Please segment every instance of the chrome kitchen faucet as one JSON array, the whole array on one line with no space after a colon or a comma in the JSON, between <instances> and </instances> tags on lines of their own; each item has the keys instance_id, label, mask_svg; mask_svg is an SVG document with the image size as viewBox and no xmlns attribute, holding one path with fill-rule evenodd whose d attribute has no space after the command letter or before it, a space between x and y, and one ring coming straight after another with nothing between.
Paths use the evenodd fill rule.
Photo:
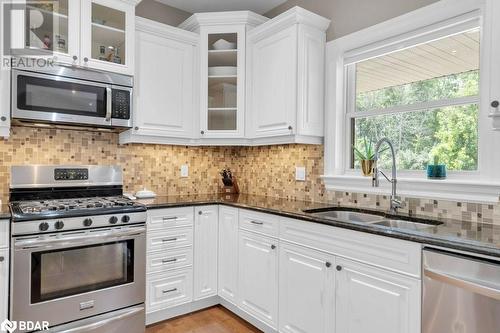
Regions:
<instances>
[{"instance_id":1,"label":"chrome kitchen faucet","mask_svg":"<svg viewBox=\"0 0 500 333\"><path fill-rule=\"evenodd\" d=\"M395 151L393 145L390 140L386 138L381 138L377 143L375 147L374 168L373 167L372 186L375 187L379 187L379 171L392 185L392 189L390 201L390 213L397 213L397 209L403 207L403 203L396 198L397 188L397 175L396 162ZM378 165L380 146L385 142L389 147L391 152L392 158L392 176L390 180L383 171L379 170Z\"/></svg>"}]
</instances>

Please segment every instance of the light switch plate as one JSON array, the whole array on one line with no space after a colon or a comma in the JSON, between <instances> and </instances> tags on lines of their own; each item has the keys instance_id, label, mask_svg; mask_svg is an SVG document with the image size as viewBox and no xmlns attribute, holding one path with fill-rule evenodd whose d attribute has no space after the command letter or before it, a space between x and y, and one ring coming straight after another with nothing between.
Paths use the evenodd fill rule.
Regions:
<instances>
[{"instance_id":1,"label":"light switch plate","mask_svg":"<svg viewBox=\"0 0 500 333\"><path fill-rule=\"evenodd\" d=\"M183 178L185 178L189 176L189 168L187 164L183 164L182 166L181 164L181 168L180 170L182 179Z\"/></svg>"},{"instance_id":2,"label":"light switch plate","mask_svg":"<svg viewBox=\"0 0 500 333\"><path fill-rule=\"evenodd\" d=\"M296 181L305 181L306 179L306 168L304 167L296 167L295 177Z\"/></svg>"}]
</instances>

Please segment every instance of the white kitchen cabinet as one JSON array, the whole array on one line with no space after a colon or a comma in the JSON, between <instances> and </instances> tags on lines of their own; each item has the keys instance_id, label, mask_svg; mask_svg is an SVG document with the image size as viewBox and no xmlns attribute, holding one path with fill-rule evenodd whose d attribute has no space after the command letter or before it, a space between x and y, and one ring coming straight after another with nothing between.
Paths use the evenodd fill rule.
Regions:
<instances>
[{"instance_id":1,"label":"white kitchen cabinet","mask_svg":"<svg viewBox=\"0 0 500 333\"><path fill-rule=\"evenodd\" d=\"M10 70L6 69L0 68L0 137L9 137L10 133L10 120L11 122L10 113ZM1 46L0 51L1 53Z\"/></svg>"},{"instance_id":2,"label":"white kitchen cabinet","mask_svg":"<svg viewBox=\"0 0 500 333\"><path fill-rule=\"evenodd\" d=\"M320 16L299 7L295 7L250 31L248 35L247 78L249 83L247 89L247 136L257 142L272 143L321 143L323 134L324 64L326 37L325 33L330 21Z\"/></svg>"},{"instance_id":3,"label":"white kitchen cabinet","mask_svg":"<svg viewBox=\"0 0 500 333\"><path fill-rule=\"evenodd\" d=\"M238 211L240 211L236 208L224 206L219 206L219 222L218 255L218 295L228 301L237 305L238 285Z\"/></svg>"},{"instance_id":4,"label":"white kitchen cabinet","mask_svg":"<svg viewBox=\"0 0 500 333\"><path fill-rule=\"evenodd\" d=\"M189 140L197 135L196 127L198 111L197 95L196 91L198 84L196 66L197 57L196 53L198 42L198 35L190 32L138 17L136 21L136 52L135 61L134 112L133 129L120 134L120 143L137 142L148 142L177 143L179 139Z\"/></svg>"},{"instance_id":5,"label":"white kitchen cabinet","mask_svg":"<svg viewBox=\"0 0 500 333\"><path fill-rule=\"evenodd\" d=\"M421 291L420 280L345 259L337 258L336 265L336 332L349 333L420 333L420 303Z\"/></svg>"},{"instance_id":6,"label":"white kitchen cabinet","mask_svg":"<svg viewBox=\"0 0 500 333\"><path fill-rule=\"evenodd\" d=\"M239 303L240 307L246 312L270 327L277 330L278 321L278 240L268 237L239 230L239 251L238 255L239 261L238 283Z\"/></svg>"},{"instance_id":7,"label":"white kitchen cabinet","mask_svg":"<svg viewBox=\"0 0 500 333\"><path fill-rule=\"evenodd\" d=\"M217 295L217 272L218 262L217 258L218 254L218 205L211 205L209 206L201 206L195 207L194 242L194 299L197 300Z\"/></svg>"},{"instance_id":8,"label":"white kitchen cabinet","mask_svg":"<svg viewBox=\"0 0 500 333\"><path fill-rule=\"evenodd\" d=\"M4 321L7 317L8 313L8 301L9 279L9 249L0 249L0 323ZM0 220L0 223L7 223L5 222Z\"/></svg>"},{"instance_id":9,"label":"white kitchen cabinet","mask_svg":"<svg viewBox=\"0 0 500 333\"><path fill-rule=\"evenodd\" d=\"M300 246L288 244L283 242L280 246L279 269L279 320L280 332L285 333L307 332L312 333L327 333L334 332L334 325L335 287L334 283L335 271L335 259L333 255L313 250Z\"/></svg>"},{"instance_id":10,"label":"white kitchen cabinet","mask_svg":"<svg viewBox=\"0 0 500 333\"><path fill-rule=\"evenodd\" d=\"M33 50L38 50L31 56L36 57L52 58L57 62L132 75L134 71L134 41L135 19L135 7L141 0L61 0L56 2L51 10L44 4L37 5L32 2L28 2L27 10L40 12L44 20L52 20L54 31L44 31L45 25L41 25L37 28L36 23L29 20L30 15L16 17L15 23L19 25L17 31L28 31L14 35L15 45L22 45ZM45 36L51 36L53 32L54 40L46 40ZM49 43L47 54L39 53L47 48Z\"/></svg>"}]
</instances>

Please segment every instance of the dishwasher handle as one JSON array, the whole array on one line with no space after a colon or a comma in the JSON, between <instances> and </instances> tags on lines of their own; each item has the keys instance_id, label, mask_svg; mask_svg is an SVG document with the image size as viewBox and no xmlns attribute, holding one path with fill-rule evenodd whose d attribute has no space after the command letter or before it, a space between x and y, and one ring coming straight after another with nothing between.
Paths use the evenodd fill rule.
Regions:
<instances>
[{"instance_id":1,"label":"dishwasher handle","mask_svg":"<svg viewBox=\"0 0 500 333\"><path fill-rule=\"evenodd\" d=\"M436 270L425 268L424 271L424 275L434 280L447 284L478 294L498 300L500 300L500 286L497 288L490 286L485 285L478 281L467 279L459 277Z\"/></svg>"}]
</instances>

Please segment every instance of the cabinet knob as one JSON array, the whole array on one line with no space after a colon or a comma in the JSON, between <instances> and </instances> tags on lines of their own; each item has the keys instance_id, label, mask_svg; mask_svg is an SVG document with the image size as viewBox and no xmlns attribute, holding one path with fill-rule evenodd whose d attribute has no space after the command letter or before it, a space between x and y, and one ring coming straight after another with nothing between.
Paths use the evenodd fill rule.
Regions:
<instances>
[{"instance_id":1,"label":"cabinet knob","mask_svg":"<svg viewBox=\"0 0 500 333\"><path fill-rule=\"evenodd\" d=\"M89 61L88 57L84 57L84 62L88 63L87 62Z\"/></svg>"},{"instance_id":2,"label":"cabinet knob","mask_svg":"<svg viewBox=\"0 0 500 333\"><path fill-rule=\"evenodd\" d=\"M292 130L294 128L292 126L288 126L288 130Z\"/></svg>"},{"instance_id":3,"label":"cabinet knob","mask_svg":"<svg viewBox=\"0 0 500 333\"><path fill-rule=\"evenodd\" d=\"M200 215L204 214L203 213L201 210L197 213Z\"/></svg>"},{"instance_id":4,"label":"cabinet knob","mask_svg":"<svg viewBox=\"0 0 500 333\"><path fill-rule=\"evenodd\" d=\"M0 262L3 262L5 259L3 256L0 256Z\"/></svg>"},{"instance_id":5,"label":"cabinet knob","mask_svg":"<svg viewBox=\"0 0 500 333\"><path fill-rule=\"evenodd\" d=\"M325 265L327 268L331 267L331 263L330 262L326 262Z\"/></svg>"},{"instance_id":6,"label":"cabinet knob","mask_svg":"<svg viewBox=\"0 0 500 333\"><path fill-rule=\"evenodd\" d=\"M204 130L200 130L202 131L200 132L202 135L206 133L205 132Z\"/></svg>"},{"instance_id":7,"label":"cabinet knob","mask_svg":"<svg viewBox=\"0 0 500 333\"><path fill-rule=\"evenodd\" d=\"M342 270L342 266L338 265L337 264L336 269L337 271L341 271Z\"/></svg>"},{"instance_id":8,"label":"cabinet knob","mask_svg":"<svg viewBox=\"0 0 500 333\"><path fill-rule=\"evenodd\" d=\"M71 58L75 61L79 60L77 59L79 58L75 55Z\"/></svg>"},{"instance_id":9,"label":"cabinet knob","mask_svg":"<svg viewBox=\"0 0 500 333\"><path fill-rule=\"evenodd\" d=\"M1 121L5 121L8 119L4 116L2 116L0 117Z\"/></svg>"},{"instance_id":10,"label":"cabinet knob","mask_svg":"<svg viewBox=\"0 0 500 333\"><path fill-rule=\"evenodd\" d=\"M276 247L273 243L273 245L271 245L271 249L274 249L272 250L276 249Z\"/></svg>"},{"instance_id":11,"label":"cabinet knob","mask_svg":"<svg viewBox=\"0 0 500 333\"><path fill-rule=\"evenodd\" d=\"M136 130L139 130L139 127L137 126L133 128Z\"/></svg>"},{"instance_id":12,"label":"cabinet knob","mask_svg":"<svg viewBox=\"0 0 500 333\"><path fill-rule=\"evenodd\" d=\"M496 100L491 102L491 107L496 108L498 108L500 104L500 102Z\"/></svg>"}]
</instances>

